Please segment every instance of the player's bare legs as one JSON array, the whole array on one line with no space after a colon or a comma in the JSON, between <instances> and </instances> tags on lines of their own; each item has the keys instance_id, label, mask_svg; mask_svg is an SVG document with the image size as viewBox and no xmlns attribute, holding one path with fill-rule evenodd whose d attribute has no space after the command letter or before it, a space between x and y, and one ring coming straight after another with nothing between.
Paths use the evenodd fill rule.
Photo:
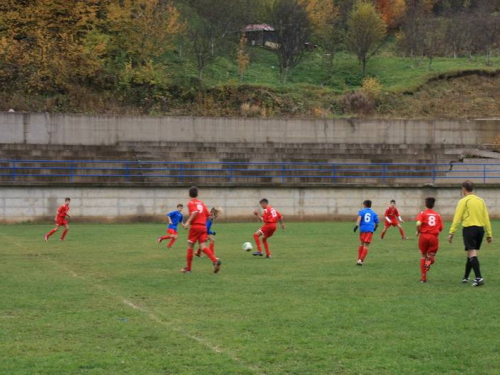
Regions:
<instances>
[{"instance_id":1,"label":"player's bare legs","mask_svg":"<svg viewBox=\"0 0 500 375\"><path fill-rule=\"evenodd\" d=\"M260 241L260 237L264 235L263 234L259 229L257 232L255 232L253 236L254 236L255 244L256 242L257 251L252 254L255 256L261 256L263 255L262 251L262 247Z\"/></svg>"},{"instance_id":2,"label":"player's bare legs","mask_svg":"<svg viewBox=\"0 0 500 375\"><path fill-rule=\"evenodd\" d=\"M57 224L55 225L57 226L44 236L45 241L48 241L50 236L51 236L59 230L60 226L61 225Z\"/></svg>"}]
</instances>

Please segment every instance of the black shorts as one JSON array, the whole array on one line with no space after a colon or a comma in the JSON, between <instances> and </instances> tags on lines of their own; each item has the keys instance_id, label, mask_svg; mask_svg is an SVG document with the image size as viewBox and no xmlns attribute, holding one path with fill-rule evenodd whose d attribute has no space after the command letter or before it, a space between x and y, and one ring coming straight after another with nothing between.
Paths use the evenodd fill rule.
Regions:
<instances>
[{"instance_id":1,"label":"black shorts","mask_svg":"<svg viewBox=\"0 0 500 375\"><path fill-rule=\"evenodd\" d=\"M463 227L463 238L466 251L471 250L480 250L481 245L484 237L485 232L483 227L473 226L469 227Z\"/></svg>"}]
</instances>

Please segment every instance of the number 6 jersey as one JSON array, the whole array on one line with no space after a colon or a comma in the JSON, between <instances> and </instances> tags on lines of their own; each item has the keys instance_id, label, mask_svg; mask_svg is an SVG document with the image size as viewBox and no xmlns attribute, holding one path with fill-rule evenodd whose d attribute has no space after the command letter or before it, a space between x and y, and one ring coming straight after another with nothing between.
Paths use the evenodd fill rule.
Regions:
<instances>
[{"instance_id":1,"label":"number 6 jersey","mask_svg":"<svg viewBox=\"0 0 500 375\"><path fill-rule=\"evenodd\" d=\"M358 214L361 218L360 225L360 231L363 232L370 232L374 233L375 225L380 223L379 222L378 215L370 208L365 208L361 210L360 210Z\"/></svg>"}]
</instances>

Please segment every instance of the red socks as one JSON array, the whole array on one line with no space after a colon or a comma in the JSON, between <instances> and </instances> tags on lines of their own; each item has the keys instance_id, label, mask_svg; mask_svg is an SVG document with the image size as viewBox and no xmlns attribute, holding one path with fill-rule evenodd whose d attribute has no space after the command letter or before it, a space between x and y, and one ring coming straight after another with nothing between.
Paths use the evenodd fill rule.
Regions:
<instances>
[{"instance_id":1,"label":"red socks","mask_svg":"<svg viewBox=\"0 0 500 375\"><path fill-rule=\"evenodd\" d=\"M174 239L173 237L167 246L169 248L171 248L176 241L175 237Z\"/></svg>"},{"instance_id":2,"label":"red socks","mask_svg":"<svg viewBox=\"0 0 500 375\"><path fill-rule=\"evenodd\" d=\"M386 232L385 230L384 230L381 235L381 239L384 239Z\"/></svg>"},{"instance_id":3,"label":"red socks","mask_svg":"<svg viewBox=\"0 0 500 375\"><path fill-rule=\"evenodd\" d=\"M187 271L191 271L191 267L194 255L194 250L188 248L187 251L187 265L186 269Z\"/></svg>"},{"instance_id":4,"label":"red socks","mask_svg":"<svg viewBox=\"0 0 500 375\"><path fill-rule=\"evenodd\" d=\"M70 229L65 229L62 234L61 239L62 240L64 240L69 230Z\"/></svg>"},{"instance_id":5,"label":"red socks","mask_svg":"<svg viewBox=\"0 0 500 375\"><path fill-rule=\"evenodd\" d=\"M364 261L367 255L369 250L368 248L363 246L363 248L360 258L364 263Z\"/></svg>"},{"instance_id":6,"label":"red socks","mask_svg":"<svg viewBox=\"0 0 500 375\"><path fill-rule=\"evenodd\" d=\"M426 274L427 272L425 268L425 259L421 259L420 261L421 277L422 281L426 281Z\"/></svg>"},{"instance_id":7,"label":"red socks","mask_svg":"<svg viewBox=\"0 0 500 375\"><path fill-rule=\"evenodd\" d=\"M47 235L47 237L49 237L55 233L58 229L56 228L52 229Z\"/></svg>"},{"instance_id":8,"label":"red socks","mask_svg":"<svg viewBox=\"0 0 500 375\"><path fill-rule=\"evenodd\" d=\"M364 246L362 245L360 245L358 249L358 260L362 259L361 258Z\"/></svg>"},{"instance_id":9,"label":"red socks","mask_svg":"<svg viewBox=\"0 0 500 375\"><path fill-rule=\"evenodd\" d=\"M171 238L171 236L169 235L165 236L160 237L160 239L161 241L166 240Z\"/></svg>"},{"instance_id":10,"label":"red socks","mask_svg":"<svg viewBox=\"0 0 500 375\"><path fill-rule=\"evenodd\" d=\"M399 231L402 237L405 238L406 237L405 234L404 230L402 229L403 228L399 229Z\"/></svg>"},{"instance_id":11,"label":"red socks","mask_svg":"<svg viewBox=\"0 0 500 375\"><path fill-rule=\"evenodd\" d=\"M269 249L269 245L267 241L267 239L265 240L263 240L264 248L265 246L266 254L267 256L271 256L270 250Z\"/></svg>"},{"instance_id":12,"label":"red socks","mask_svg":"<svg viewBox=\"0 0 500 375\"><path fill-rule=\"evenodd\" d=\"M215 255L215 243L211 242L213 243L210 243L209 247L213 254Z\"/></svg>"},{"instance_id":13,"label":"red socks","mask_svg":"<svg viewBox=\"0 0 500 375\"><path fill-rule=\"evenodd\" d=\"M216 258L214 254L210 248L204 248L203 251L212 262L216 262L218 259Z\"/></svg>"},{"instance_id":14,"label":"red socks","mask_svg":"<svg viewBox=\"0 0 500 375\"><path fill-rule=\"evenodd\" d=\"M254 234L254 237L257 248L259 252L262 252L262 249L260 241L259 236L258 234Z\"/></svg>"}]
</instances>

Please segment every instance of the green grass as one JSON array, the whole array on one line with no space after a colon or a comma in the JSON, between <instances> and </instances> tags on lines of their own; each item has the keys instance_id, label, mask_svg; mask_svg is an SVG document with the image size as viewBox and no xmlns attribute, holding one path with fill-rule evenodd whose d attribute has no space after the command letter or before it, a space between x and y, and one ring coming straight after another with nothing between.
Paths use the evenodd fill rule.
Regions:
<instances>
[{"instance_id":1,"label":"green grass","mask_svg":"<svg viewBox=\"0 0 500 375\"><path fill-rule=\"evenodd\" d=\"M342 51L335 56L333 74L329 78L327 72L327 57L320 51L308 53L302 63L296 68L292 72L288 83L284 84L280 81L277 56L272 51L259 47L250 47L251 64L245 76L243 83L251 85L262 86L281 90L302 92L308 89L318 88L336 93L341 93L360 87L363 78L360 64L354 55ZM491 67L486 66L484 56L479 56L475 59L446 57L435 59L429 71L427 59L416 61L414 59L398 57L394 52L394 44L390 43L380 54L375 56L369 61L367 75L378 78L387 92L405 92L414 90L426 83L428 79L440 73L455 72L474 69L494 70L500 68L500 58L493 58ZM238 70L233 57L226 55L207 67L204 78L205 84L209 86L224 85L230 83L237 84L239 79ZM183 64L179 64L173 55L168 60L176 73L171 77L180 82L197 76L195 65L187 58Z\"/></svg>"},{"instance_id":2,"label":"green grass","mask_svg":"<svg viewBox=\"0 0 500 375\"><path fill-rule=\"evenodd\" d=\"M498 334L499 260L492 247L485 247L481 254L482 267L487 284L479 290L460 283L465 257L459 235L452 246L444 241L426 285L419 284L419 257L416 240L401 242L395 229L389 232L385 241L375 240L364 267L356 267L357 238L350 223L294 223L271 239L274 260L256 259L241 250L241 243L251 240L257 224L217 224L217 254L225 261L221 274L213 275L207 259L195 259L192 275L181 275L178 270L184 266L185 231L171 252L154 241L165 230L161 224L124 225L72 225L67 242L58 242L56 234L48 244L41 237L52 226L24 225L0 227L0 374L64 373L117 374L229 373L308 374L331 373L361 374L374 373L397 373L496 374L500 367ZM494 222L495 231L500 231L500 222ZM408 223L405 227L412 233L413 224Z\"/></svg>"}]
</instances>

